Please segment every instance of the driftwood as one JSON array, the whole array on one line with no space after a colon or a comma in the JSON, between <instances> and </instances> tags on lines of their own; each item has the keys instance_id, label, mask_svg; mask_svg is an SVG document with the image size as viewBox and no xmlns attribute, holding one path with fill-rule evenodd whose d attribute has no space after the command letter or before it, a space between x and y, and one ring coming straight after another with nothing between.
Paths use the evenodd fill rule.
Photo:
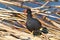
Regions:
<instances>
[{"instance_id":1,"label":"driftwood","mask_svg":"<svg viewBox=\"0 0 60 40\"><path fill-rule=\"evenodd\" d=\"M60 30L60 28L53 26L44 22L45 21L40 20L41 23L47 26L57 30Z\"/></svg>"},{"instance_id":2,"label":"driftwood","mask_svg":"<svg viewBox=\"0 0 60 40\"><path fill-rule=\"evenodd\" d=\"M58 11L57 10L56 15L60 16L60 11Z\"/></svg>"},{"instance_id":3,"label":"driftwood","mask_svg":"<svg viewBox=\"0 0 60 40\"><path fill-rule=\"evenodd\" d=\"M7 30L8 33L8 35L4 34L1 35L5 37L8 37L7 39L11 36L14 37L13 39L16 38L16 39L26 39L27 38L29 40L30 39L30 40L37 40L37 39L39 40L42 39L40 37L35 37L33 35L30 34L24 33L24 31L23 30L24 30L24 27L23 30L21 30L21 28L17 29L12 27L8 27L9 26L3 25L3 24L0 24L2 27L0 27L1 30L5 29L4 30ZM9 40L12 40L12 39L9 39ZM18 31L19 29L20 31ZM23 34L25 34L24 36ZM23 31L21 32L21 31ZM0 33L2 33L0 32ZM20 37L20 36L22 36ZM30 38L30 37L32 37ZM26 30L26 29L25 29ZM45 35L45 34L44 34ZM5 36L4 35L5 35ZM8 37L9 36L9 37ZM1 39L1 38L0 38Z\"/></svg>"},{"instance_id":4,"label":"driftwood","mask_svg":"<svg viewBox=\"0 0 60 40\"><path fill-rule=\"evenodd\" d=\"M48 40L48 39L51 39L52 40L51 36L54 36L54 35L47 34L47 36L48 38L46 39L46 36L44 37L45 34L42 35L40 38L39 37L34 37L31 34L26 34L28 32L24 33L26 29L23 28L16 28L16 27L13 27L12 28L2 24L0 24L2 27L0 27L3 30L4 29L4 30L7 30L8 33L8 35L6 35L7 33L6 34L4 34L5 36L4 37L6 37L6 39L9 39L10 40L9 37L13 38L11 40L15 38L15 40L17 39L26 39L26 38L29 39L28 37L31 37L30 40L37 40L37 39L39 40L42 39L42 40ZM24 36L23 34L25 34ZM21 38L20 36L22 36ZM1 40L2 38L0 38ZM52 38L55 39L55 38ZM22 31L20 32L20 31ZM56 38L58 40L57 38ZM52 31L51 31L52 32ZM54 32L53 32L54 33ZM2 35L3 35L3 34ZM7 37L8 37L8 38ZM50 37L50 38L49 37Z\"/></svg>"},{"instance_id":5,"label":"driftwood","mask_svg":"<svg viewBox=\"0 0 60 40\"><path fill-rule=\"evenodd\" d=\"M42 13L37 13L41 15L52 17L55 18L60 19L59 17L54 16Z\"/></svg>"},{"instance_id":6,"label":"driftwood","mask_svg":"<svg viewBox=\"0 0 60 40\"><path fill-rule=\"evenodd\" d=\"M42 39L43 40L45 39L45 40L49 40L49 39L52 40L53 39L54 40L56 38L56 40L58 40L59 39L59 36L58 36L60 34L60 32L59 32L60 29L54 26L50 25L44 22L43 20L39 19L42 24L42 25L45 25L48 29L50 33L47 34L44 34L42 36L39 37L33 37L33 35L29 34L28 33L31 33L26 28L20 28L16 26L11 25L8 23L10 26L8 26L2 23L0 25L2 25L2 27L0 27L2 32L3 31L3 29L8 31L7 32L8 32L8 36L6 36L6 39L8 39L7 37L11 37L12 38L13 37L13 39L17 40L16 39L26 39L24 37L32 37L30 38L31 40L37 40L37 39L39 40ZM19 22L19 20L17 20L18 23L21 24L26 27L25 25L25 22L26 20L25 21L21 21ZM17 17L20 17L21 16L21 17L24 17L21 19L26 18L26 15L21 14L21 15L19 14L20 16L18 16L18 14L17 14ZM10 20L12 22L12 24L14 23L14 20ZM20 38L19 36L23 35L23 37ZM25 36L23 34L27 33ZM56 33L57 30L59 31ZM49 34L51 33L52 35ZM33 17L35 17L34 15ZM1 37L0 39L2 39ZM28 40L29 38L27 38ZM54 36L57 36L57 37ZM55 29L53 30L53 29ZM20 35L18 36L18 35ZM3 27L3 28L2 27ZM21 31L21 32L20 32ZM20 33L21 33L21 34ZM54 34L54 35L53 34ZM56 34L56 35L55 35ZM52 36L53 36L53 37ZM52 37L52 38L51 37Z\"/></svg>"},{"instance_id":7,"label":"driftwood","mask_svg":"<svg viewBox=\"0 0 60 40\"><path fill-rule=\"evenodd\" d=\"M0 40L60 40L60 28L59 28L59 24L54 21L53 21L49 19L47 17L46 20L48 20L51 24L49 24L43 20L42 18L40 19L37 18L42 24L43 27L47 27L48 28L48 31L49 33L48 34L44 34L42 33L42 35L41 36L37 36L35 37L31 34L31 32L27 30L25 25L26 19L27 18L26 15L23 14L23 12L18 12L14 10L12 11L12 10L5 10L3 11L3 10L0 10L0 15L1 17L0 18L1 20L0 20ZM6 4L15 5L15 3L12 2L2 1L2 0L0 0L1 3L5 4L6 3ZM14 24L17 22L19 25L21 24L23 27L21 27L20 26L19 27L17 25ZM39 15L49 16L48 14L46 15L45 14L40 14L38 13ZM60 18L57 17L51 16L50 17L57 18L57 19L60 19ZM35 13L33 13L33 17L36 18ZM55 24L58 24L58 25L54 26ZM7 21L3 21L3 20L7 20ZM22 13L22 14L19 14L19 13ZM51 24L53 24L52 26ZM19 4L19 3L16 3ZM20 7L20 4L19 7ZM7 21L9 21L7 22ZM17 5L16 5L17 6ZM16 22L15 21L16 21ZM58 26L58 27L57 27Z\"/></svg>"},{"instance_id":8,"label":"driftwood","mask_svg":"<svg viewBox=\"0 0 60 40\"><path fill-rule=\"evenodd\" d=\"M1 27L0 28L7 30L11 36L13 36L15 38L19 39L18 35L20 35L20 33L18 31L16 31L16 27L12 27L12 29L11 28L5 25L3 26L3 24L1 24L3 26L3 28ZM26 29L23 28L17 28L17 30L19 30L22 31L24 33ZM39 39L40 40L40 38L37 37L34 37L35 39L34 40ZM41 37L41 38L44 40L44 38L42 38L42 37L45 37L43 36ZM10 34L10 32L12 32L12 34ZM47 36L51 36L51 35L47 35ZM13 31L13 28L15 31ZM17 35L15 35L16 33ZM45 34L43 34L44 36ZM24 35L23 37L25 37ZM17 32L15 33L15 32ZM26 33L28 33L26 32ZM29 36L27 35L27 36ZM8 28L8 29L7 28ZM17 33L18 33L18 34ZM46 39L46 38L45 39Z\"/></svg>"},{"instance_id":9,"label":"driftwood","mask_svg":"<svg viewBox=\"0 0 60 40\"><path fill-rule=\"evenodd\" d=\"M53 25L59 28L60 28L60 24L54 21L47 18Z\"/></svg>"},{"instance_id":10,"label":"driftwood","mask_svg":"<svg viewBox=\"0 0 60 40\"><path fill-rule=\"evenodd\" d=\"M60 4L59 6L55 6L56 8L60 8Z\"/></svg>"}]
</instances>

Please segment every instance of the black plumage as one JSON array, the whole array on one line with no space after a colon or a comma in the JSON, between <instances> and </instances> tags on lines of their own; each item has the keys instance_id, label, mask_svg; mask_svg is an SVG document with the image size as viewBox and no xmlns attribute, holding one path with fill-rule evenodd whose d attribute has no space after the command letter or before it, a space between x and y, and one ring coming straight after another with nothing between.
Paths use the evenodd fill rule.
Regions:
<instances>
[{"instance_id":1,"label":"black plumage","mask_svg":"<svg viewBox=\"0 0 60 40\"><path fill-rule=\"evenodd\" d=\"M36 19L32 17L32 13L31 8L30 10L29 8L25 10L27 14L27 18L26 25L27 29L31 32L33 31L33 34L36 35L41 34L41 32L39 31L41 27L42 27L41 22ZM40 33L39 34L39 32L40 32Z\"/></svg>"}]
</instances>

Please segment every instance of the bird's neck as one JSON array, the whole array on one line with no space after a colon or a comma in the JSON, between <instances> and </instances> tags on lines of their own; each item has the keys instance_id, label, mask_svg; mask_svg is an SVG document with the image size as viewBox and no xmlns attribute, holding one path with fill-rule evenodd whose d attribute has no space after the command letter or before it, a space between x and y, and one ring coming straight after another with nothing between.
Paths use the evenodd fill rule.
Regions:
<instances>
[{"instance_id":1,"label":"bird's neck","mask_svg":"<svg viewBox=\"0 0 60 40\"><path fill-rule=\"evenodd\" d=\"M27 14L27 19L28 19L32 18L32 14Z\"/></svg>"}]
</instances>

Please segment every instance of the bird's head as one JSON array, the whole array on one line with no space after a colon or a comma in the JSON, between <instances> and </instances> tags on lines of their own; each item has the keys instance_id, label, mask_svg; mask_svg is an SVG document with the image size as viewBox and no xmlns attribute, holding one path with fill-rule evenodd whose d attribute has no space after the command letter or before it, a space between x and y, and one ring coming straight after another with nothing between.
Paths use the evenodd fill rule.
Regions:
<instances>
[{"instance_id":1,"label":"bird's head","mask_svg":"<svg viewBox=\"0 0 60 40\"><path fill-rule=\"evenodd\" d=\"M24 11L24 14L31 14L32 12L30 8L26 8Z\"/></svg>"}]
</instances>

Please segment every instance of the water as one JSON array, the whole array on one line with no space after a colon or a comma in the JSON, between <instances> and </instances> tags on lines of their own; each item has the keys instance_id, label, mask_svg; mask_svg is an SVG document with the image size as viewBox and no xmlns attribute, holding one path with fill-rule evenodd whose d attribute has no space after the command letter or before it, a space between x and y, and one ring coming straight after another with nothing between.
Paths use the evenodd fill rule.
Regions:
<instances>
[{"instance_id":1,"label":"water","mask_svg":"<svg viewBox=\"0 0 60 40\"><path fill-rule=\"evenodd\" d=\"M24 8L20 8L16 6L9 6L16 10L20 12L21 12L25 9ZM0 8L4 8L10 10L8 7L1 3L0 4Z\"/></svg>"},{"instance_id":2,"label":"water","mask_svg":"<svg viewBox=\"0 0 60 40\"><path fill-rule=\"evenodd\" d=\"M46 5L49 6L59 6L60 5L60 1L58 2L50 2Z\"/></svg>"},{"instance_id":3,"label":"water","mask_svg":"<svg viewBox=\"0 0 60 40\"><path fill-rule=\"evenodd\" d=\"M24 5L28 6L33 8L41 6L41 5L36 4L29 2L26 3L25 1Z\"/></svg>"},{"instance_id":4,"label":"water","mask_svg":"<svg viewBox=\"0 0 60 40\"><path fill-rule=\"evenodd\" d=\"M9 8L4 5L5 4L0 3L0 8L4 8L10 10Z\"/></svg>"},{"instance_id":5,"label":"water","mask_svg":"<svg viewBox=\"0 0 60 40\"><path fill-rule=\"evenodd\" d=\"M16 10L20 12L21 12L25 9L24 8L20 8L16 6L9 6Z\"/></svg>"}]
</instances>

